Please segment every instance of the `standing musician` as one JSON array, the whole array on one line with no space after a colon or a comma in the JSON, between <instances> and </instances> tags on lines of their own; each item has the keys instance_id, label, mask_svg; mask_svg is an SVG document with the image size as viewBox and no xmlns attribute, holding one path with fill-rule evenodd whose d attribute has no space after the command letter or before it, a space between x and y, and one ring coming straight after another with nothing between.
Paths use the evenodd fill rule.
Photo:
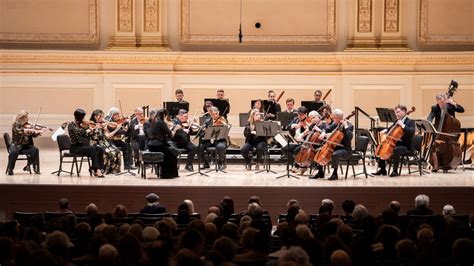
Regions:
<instances>
[{"instance_id":1,"label":"standing musician","mask_svg":"<svg viewBox=\"0 0 474 266\"><path fill-rule=\"evenodd\" d=\"M225 93L223 89L219 89L218 91L217 89L217 99L221 100L225 100L225 101L229 102L228 108L226 109L222 115L226 120L227 118L227 114L231 113L230 112L230 104L229 99L225 98Z\"/></svg>"},{"instance_id":2,"label":"standing musician","mask_svg":"<svg viewBox=\"0 0 474 266\"><path fill-rule=\"evenodd\" d=\"M298 109L297 116L289 123L287 127L291 135L298 141L302 141L303 137L303 132L308 129L311 123L310 119L307 116L307 108L301 105ZM294 164L294 156L298 153L300 145L296 144L288 144L286 149L290 150L288 153L290 166Z\"/></svg>"},{"instance_id":3,"label":"standing musician","mask_svg":"<svg viewBox=\"0 0 474 266\"><path fill-rule=\"evenodd\" d=\"M133 156L135 164L135 167L138 167L139 161L139 151L144 149L145 145L145 141L144 124L147 118L144 116L144 112L142 107L137 107L134 111L135 116L130 122L130 145L133 151Z\"/></svg>"},{"instance_id":4,"label":"standing musician","mask_svg":"<svg viewBox=\"0 0 474 266\"><path fill-rule=\"evenodd\" d=\"M120 114L120 110L116 107L112 107L109 111L109 113L105 120L110 122L107 125L107 130L110 132L116 132L110 136L109 140L117 147L121 148L123 153L124 161L124 170L133 170L138 169L132 165L132 152L130 144L127 140L129 135L129 121ZM120 127L119 131L115 131L116 127Z\"/></svg>"},{"instance_id":5,"label":"standing musician","mask_svg":"<svg viewBox=\"0 0 474 266\"><path fill-rule=\"evenodd\" d=\"M13 171L18 155L22 152L28 155L28 165L33 165L33 169L36 174L40 174L39 163L39 149L33 145L33 138L40 136L45 129L45 127L39 132L33 128L29 127L30 123L28 121L28 112L25 110L20 110L15 117L14 121L12 125L12 145L10 146L9 153L7 169L7 175L13 175ZM26 166L23 170L27 170Z\"/></svg>"},{"instance_id":6,"label":"standing musician","mask_svg":"<svg viewBox=\"0 0 474 266\"><path fill-rule=\"evenodd\" d=\"M113 144L108 141L107 137L112 135L116 132L108 132L106 128L106 123L104 119L104 113L101 109L97 109L92 112L90 119L90 123L89 127L92 131L90 142L91 146L99 146L103 148L104 154L103 152L105 174L115 174L120 172L121 166L121 158L120 151ZM117 127L114 131L118 131L121 128Z\"/></svg>"},{"instance_id":7,"label":"standing musician","mask_svg":"<svg viewBox=\"0 0 474 266\"><path fill-rule=\"evenodd\" d=\"M83 109L75 109L74 116L75 120L68 123L68 132L70 137L71 143L71 147L70 149L71 153L86 156L91 158L92 164L89 170L90 173L97 177L105 177L101 171L104 167L104 149L100 146L90 146L90 140L92 133L89 122L84 120L86 113Z\"/></svg>"},{"instance_id":8,"label":"standing musician","mask_svg":"<svg viewBox=\"0 0 474 266\"><path fill-rule=\"evenodd\" d=\"M145 134L147 138L146 145L149 151L156 152L162 152L164 156L162 171L162 178L172 178L179 177L178 173L177 164L177 160L176 156L169 147L168 140L172 138L172 133L165 121L168 112L164 109L159 109L153 117L147 121L147 125L145 127Z\"/></svg>"},{"instance_id":9,"label":"standing musician","mask_svg":"<svg viewBox=\"0 0 474 266\"><path fill-rule=\"evenodd\" d=\"M326 135L329 134L334 133L339 127L342 123L343 128L342 129L344 136L341 142L342 147L337 145L333 153L331 161L333 172L329 179L330 180L338 180L338 175L337 173L339 165L341 159L349 159L352 154L351 141L353 137L353 125L343 117L343 112L339 109L335 109L332 114L333 114L333 123L326 128L321 134L319 138L323 140ZM321 168L315 178L324 178L324 173ZM332 133L326 133L330 131Z\"/></svg>"},{"instance_id":10,"label":"standing musician","mask_svg":"<svg viewBox=\"0 0 474 266\"><path fill-rule=\"evenodd\" d=\"M325 104L325 102L326 101L322 100L322 91L320 90L316 90L314 93L314 101L316 102Z\"/></svg>"},{"instance_id":11,"label":"standing musician","mask_svg":"<svg viewBox=\"0 0 474 266\"><path fill-rule=\"evenodd\" d=\"M276 114L279 112L281 112L281 105L277 102L276 101L276 96L275 91L271 90L269 90L268 93L268 101L271 102L275 103L275 113L267 113L265 118L269 120L275 120L276 118ZM266 109L265 111L267 111Z\"/></svg>"},{"instance_id":12,"label":"standing musician","mask_svg":"<svg viewBox=\"0 0 474 266\"><path fill-rule=\"evenodd\" d=\"M188 103L188 102L184 100L184 93L182 89L176 89L175 92L176 101L179 103Z\"/></svg>"},{"instance_id":13,"label":"standing musician","mask_svg":"<svg viewBox=\"0 0 474 266\"><path fill-rule=\"evenodd\" d=\"M253 109L250 113L249 119L244 131L245 140L245 144L241 148L241 153L244 158L246 166L246 170L251 170L251 156L250 151L255 148L257 157L257 162L262 159L267 143L266 142L266 137L262 136L257 136L256 133L255 123L263 120L263 114L257 109ZM259 170L258 162L255 170Z\"/></svg>"},{"instance_id":14,"label":"standing musician","mask_svg":"<svg viewBox=\"0 0 474 266\"><path fill-rule=\"evenodd\" d=\"M194 121L188 122L188 113L185 109L180 109L176 118L172 120L174 127L179 129L175 129L175 134L173 140L170 144L178 148L185 149L188 154L185 169L189 171L193 171L193 161L198 150L197 146L192 143L190 139L190 135L197 132L192 130L200 127L192 123Z\"/></svg>"},{"instance_id":15,"label":"standing musician","mask_svg":"<svg viewBox=\"0 0 474 266\"><path fill-rule=\"evenodd\" d=\"M204 161L203 168L210 168L209 163L204 153L207 148L212 146L216 146L216 156L218 156L218 170L224 170L224 163L227 145L227 141L224 139L220 139L215 143L211 143L211 140L201 140L201 157ZM219 109L213 105L209 110L210 118L205 121L204 125L204 129L210 126L218 126L227 125L227 120L223 116L219 116ZM203 138L205 134L205 130L201 130L200 137Z\"/></svg>"},{"instance_id":16,"label":"standing musician","mask_svg":"<svg viewBox=\"0 0 474 266\"><path fill-rule=\"evenodd\" d=\"M292 99L291 97L286 99L286 110L283 112L292 113L297 113L297 109L294 106L295 102L293 98Z\"/></svg>"},{"instance_id":17,"label":"standing musician","mask_svg":"<svg viewBox=\"0 0 474 266\"><path fill-rule=\"evenodd\" d=\"M410 119L407 115L407 110L406 106L398 104L395 108L395 112L397 120L394 124L387 129L385 129L380 133L384 134L390 131L393 127L397 125L402 128L404 133L401 139L397 142L395 147L394 147L392 156L390 157L393 165L393 170L389 177L395 177L401 175L398 172L399 164L401 156L402 156L409 152L411 148L413 136L416 129L414 121ZM386 164L385 160L379 159L378 162L378 166L380 169L373 175L387 175Z\"/></svg>"},{"instance_id":18,"label":"standing musician","mask_svg":"<svg viewBox=\"0 0 474 266\"><path fill-rule=\"evenodd\" d=\"M465 109L459 104L455 103L452 98L447 99L446 95L444 93L440 93L436 95L436 104L431 107L431 111L426 119L432 123L434 119L437 124L443 123L445 121L440 121L442 111L440 110L446 106L447 113L454 117L456 112L460 113L464 113ZM430 156L431 162L433 163L433 167L432 171L436 173L439 169L439 161L438 157L437 152L432 152Z\"/></svg>"}]
</instances>

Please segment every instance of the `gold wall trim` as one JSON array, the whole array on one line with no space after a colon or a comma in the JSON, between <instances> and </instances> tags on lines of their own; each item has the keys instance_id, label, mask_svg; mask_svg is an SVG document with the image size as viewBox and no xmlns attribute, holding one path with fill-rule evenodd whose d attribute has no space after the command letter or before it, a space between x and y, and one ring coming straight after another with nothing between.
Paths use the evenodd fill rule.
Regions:
<instances>
[{"instance_id":1,"label":"gold wall trim","mask_svg":"<svg viewBox=\"0 0 474 266\"><path fill-rule=\"evenodd\" d=\"M400 18L399 20L400 12L400 4L399 0L385 0L384 5L384 32L394 33L398 33L400 30L399 31Z\"/></svg>"},{"instance_id":2,"label":"gold wall trim","mask_svg":"<svg viewBox=\"0 0 474 266\"><path fill-rule=\"evenodd\" d=\"M274 35L259 36L251 35L245 35L245 41L241 45L269 44L282 45L331 45L336 44L336 0L327 0L327 34L321 35L296 35L292 36ZM181 42L193 44L235 44L239 43L238 35L237 37L236 34L230 35L192 35L190 32L190 0L181 0L181 12L180 30Z\"/></svg>"},{"instance_id":3,"label":"gold wall trim","mask_svg":"<svg viewBox=\"0 0 474 266\"><path fill-rule=\"evenodd\" d=\"M372 0L358 0L357 5L357 31L361 33L368 33L372 32L372 4L373 6Z\"/></svg>"},{"instance_id":4,"label":"gold wall trim","mask_svg":"<svg viewBox=\"0 0 474 266\"><path fill-rule=\"evenodd\" d=\"M89 32L81 34L61 33L54 34L44 33L0 33L0 43L36 43L59 44L99 44L99 7L98 0L89 0Z\"/></svg>"},{"instance_id":5,"label":"gold wall trim","mask_svg":"<svg viewBox=\"0 0 474 266\"><path fill-rule=\"evenodd\" d=\"M28 50L22 51L0 50L0 57L3 65L12 64L118 64L132 65L144 64L167 65L289 65L295 66L302 65L310 65L314 66L323 65L467 65L474 64L474 52L450 52L446 53L426 52L387 53L353 52L319 53L241 53L210 53L174 52L149 52L133 53L105 51L95 52L84 52L46 51Z\"/></svg>"},{"instance_id":6,"label":"gold wall trim","mask_svg":"<svg viewBox=\"0 0 474 266\"><path fill-rule=\"evenodd\" d=\"M425 45L474 45L474 35L429 35L428 30L429 26L428 19L428 8L429 0L419 0L418 30L417 35L418 44ZM451 19L457 19L455 18L448 18Z\"/></svg>"}]
</instances>

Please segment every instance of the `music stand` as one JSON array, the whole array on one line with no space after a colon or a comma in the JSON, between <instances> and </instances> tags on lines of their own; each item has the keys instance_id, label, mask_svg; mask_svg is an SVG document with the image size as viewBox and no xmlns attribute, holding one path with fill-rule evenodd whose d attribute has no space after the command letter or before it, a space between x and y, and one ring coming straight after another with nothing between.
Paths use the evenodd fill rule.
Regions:
<instances>
[{"instance_id":1,"label":"music stand","mask_svg":"<svg viewBox=\"0 0 474 266\"><path fill-rule=\"evenodd\" d=\"M277 102L273 101L264 100L263 102L264 110L266 113L270 113L276 116L277 114L276 107L276 103Z\"/></svg>"},{"instance_id":2,"label":"music stand","mask_svg":"<svg viewBox=\"0 0 474 266\"><path fill-rule=\"evenodd\" d=\"M290 150L289 148L289 144L296 144L297 142L291 135L288 131L283 131L276 135L275 135L274 139L282 146L282 152L285 147L286 147L287 154L286 163L286 174L276 177L276 179L278 179L284 177L290 178L291 177L298 179L300 178L291 174L290 175L289 158L289 154Z\"/></svg>"},{"instance_id":3,"label":"music stand","mask_svg":"<svg viewBox=\"0 0 474 266\"><path fill-rule=\"evenodd\" d=\"M286 130L286 128L291 121L297 116L297 113L279 112L277 114L277 121L280 121L282 126L283 124L284 126L284 130Z\"/></svg>"},{"instance_id":4,"label":"music stand","mask_svg":"<svg viewBox=\"0 0 474 266\"><path fill-rule=\"evenodd\" d=\"M205 100L204 98L204 103L207 101L209 101L213 103L213 106L217 107L219 110L219 115L222 116L227 117L228 112L229 114L230 105L228 100L223 100L215 98L206 98Z\"/></svg>"},{"instance_id":5,"label":"music stand","mask_svg":"<svg viewBox=\"0 0 474 266\"><path fill-rule=\"evenodd\" d=\"M383 108L377 107L376 110L378 115L381 122L386 122L386 126L388 129L388 124L389 122L393 123L393 122L397 121L397 119L394 111L393 108Z\"/></svg>"},{"instance_id":6,"label":"music stand","mask_svg":"<svg viewBox=\"0 0 474 266\"><path fill-rule=\"evenodd\" d=\"M320 112L320 110L324 104L324 102L322 101L318 102L314 101L301 101L301 106L303 106L307 108L308 113L314 110Z\"/></svg>"},{"instance_id":7,"label":"music stand","mask_svg":"<svg viewBox=\"0 0 474 266\"><path fill-rule=\"evenodd\" d=\"M189 111L189 103L185 102L186 103L178 102L163 102L164 109L165 108L168 112L169 116L174 117L177 115L178 115L180 109L185 109L183 110Z\"/></svg>"},{"instance_id":8,"label":"music stand","mask_svg":"<svg viewBox=\"0 0 474 266\"><path fill-rule=\"evenodd\" d=\"M239 126L241 127L245 127L247 125L249 117L249 113L239 113Z\"/></svg>"},{"instance_id":9,"label":"music stand","mask_svg":"<svg viewBox=\"0 0 474 266\"><path fill-rule=\"evenodd\" d=\"M217 141L222 139L226 140L229 133L230 127L226 126L209 126L205 131L205 136L201 139L206 140L214 140L214 144L217 144ZM226 171L218 169L217 157L217 153L215 159L215 169L216 172L220 171L226 173L228 173ZM209 170L209 171L205 172L207 173L215 170Z\"/></svg>"},{"instance_id":10,"label":"music stand","mask_svg":"<svg viewBox=\"0 0 474 266\"><path fill-rule=\"evenodd\" d=\"M275 174L277 174L278 173L272 170L271 169L269 150L269 146L268 141L270 137L273 137L280 132L280 126L277 122L271 121L262 121L260 122L256 122L255 124L256 136L260 137L263 136L266 138L266 145L265 147L266 151L264 154L265 169L256 172L257 174L266 171L267 173L271 172Z\"/></svg>"}]
</instances>

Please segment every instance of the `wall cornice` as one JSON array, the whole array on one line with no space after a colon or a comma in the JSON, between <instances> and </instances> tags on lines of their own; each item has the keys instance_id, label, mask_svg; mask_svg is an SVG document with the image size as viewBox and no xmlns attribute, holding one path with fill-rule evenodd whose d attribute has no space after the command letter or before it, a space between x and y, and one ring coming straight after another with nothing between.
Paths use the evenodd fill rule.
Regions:
<instances>
[{"instance_id":1,"label":"wall cornice","mask_svg":"<svg viewBox=\"0 0 474 266\"><path fill-rule=\"evenodd\" d=\"M29 64L33 65L50 64L84 64L153 65L242 65L312 66L369 65L399 65L403 66L418 65L474 65L474 52L447 52L443 53L431 52L357 52L313 53L206 53L184 52L136 52L114 51L53 51L25 50L21 51L15 50L0 50L0 54L2 65L13 64Z\"/></svg>"}]
</instances>

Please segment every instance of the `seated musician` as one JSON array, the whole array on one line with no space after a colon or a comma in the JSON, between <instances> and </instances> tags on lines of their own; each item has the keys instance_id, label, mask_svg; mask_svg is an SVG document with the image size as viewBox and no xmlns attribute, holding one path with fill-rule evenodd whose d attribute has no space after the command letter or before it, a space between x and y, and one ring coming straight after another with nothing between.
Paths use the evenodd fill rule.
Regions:
<instances>
[{"instance_id":1,"label":"seated musician","mask_svg":"<svg viewBox=\"0 0 474 266\"><path fill-rule=\"evenodd\" d=\"M92 131L89 124L84 119L86 112L82 109L75 109L74 116L75 120L68 123L68 132L70 137L71 145L70 149L71 153L86 156L91 158L92 164L89 170L90 173L97 177L105 177L101 171L104 167L104 149L100 146L94 146L90 145L90 140L92 135Z\"/></svg>"},{"instance_id":2,"label":"seated musician","mask_svg":"<svg viewBox=\"0 0 474 266\"><path fill-rule=\"evenodd\" d=\"M410 151L412 142L413 136L415 132L415 122L407 116L407 108L402 105L397 105L395 108L395 112L397 120L394 124L387 129L384 129L381 133L383 134L390 131L393 127L397 125L402 127L404 133L402 139L396 143L396 147L394 147L392 156L390 157L391 159L393 170L389 177L399 176L398 170L401 157ZM386 164L385 160L379 159L378 162L378 167L380 168L374 175L387 175Z\"/></svg>"},{"instance_id":3,"label":"seated musician","mask_svg":"<svg viewBox=\"0 0 474 266\"><path fill-rule=\"evenodd\" d=\"M213 106L213 103L210 101L205 101L205 105L204 103L203 109L204 113L201 116L204 120L205 121L211 118L210 111Z\"/></svg>"},{"instance_id":4,"label":"seated musician","mask_svg":"<svg viewBox=\"0 0 474 266\"><path fill-rule=\"evenodd\" d=\"M144 150L145 144L145 135L143 127L146 120L142 107L137 107L134 111L135 116L130 122L130 145L133 152L133 156L135 164L135 167L138 167L139 161L139 151Z\"/></svg>"},{"instance_id":5,"label":"seated musician","mask_svg":"<svg viewBox=\"0 0 474 266\"><path fill-rule=\"evenodd\" d=\"M205 156L205 152L208 147L215 146L216 150L216 155L218 158L218 169L223 171L224 167L224 163L227 146L227 141L223 139L216 141L216 143L212 143L211 140L201 140L201 158L203 158L204 163L202 168L209 168L209 162ZM209 109L211 113L209 113L211 117L205 121L204 126L206 129L210 126L218 126L227 125L227 120L223 117L219 115L219 109L214 106ZM204 137L206 131L202 129L200 137Z\"/></svg>"},{"instance_id":6,"label":"seated musician","mask_svg":"<svg viewBox=\"0 0 474 266\"><path fill-rule=\"evenodd\" d=\"M281 112L281 105L277 102L276 101L276 95L275 91L271 90L269 90L268 93L268 101L271 102L275 103L275 113L271 113L266 110L265 110L267 113L265 118L269 120L275 120L276 118L276 114L279 112Z\"/></svg>"},{"instance_id":7,"label":"seated musician","mask_svg":"<svg viewBox=\"0 0 474 266\"><path fill-rule=\"evenodd\" d=\"M192 124L192 122L188 121L188 113L185 109L180 109L176 118L172 120L176 132L170 145L174 145L176 149L177 148L186 150L188 154L185 169L189 171L193 171L193 161L198 150L197 146L192 143L190 139L190 135L195 134L197 131L193 131L193 127L196 130L200 128L196 125ZM180 126L177 130L177 126Z\"/></svg>"},{"instance_id":8,"label":"seated musician","mask_svg":"<svg viewBox=\"0 0 474 266\"><path fill-rule=\"evenodd\" d=\"M105 174L111 174L119 173L121 168L121 155L119 150L113 144L108 141L107 137L112 135L116 132L108 132L106 128L106 123L104 119L104 113L101 109L97 109L92 112L90 119L90 125L89 127L92 131L90 144L94 146L99 146L103 148L104 152L104 166ZM121 127L117 127L114 131L118 131Z\"/></svg>"},{"instance_id":9,"label":"seated musician","mask_svg":"<svg viewBox=\"0 0 474 266\"><path fill-rule=\"evenodd\" d=\"M294 107L295 102L293 98L289 97L291 98L287 98L286 103L286 110L283 112L292 113L297 113L297 109L295 108Z\"/></svg>"},{"instance_id":10,"label":"seated musician","mask_svg":"<svg viewBox=\"0 0 474 266\"><path fill-rule=\"evenodd\" d=\"M250 152L252 149L256 149L257 161L256 170L259 170L259 166L258 163L261 159L264 153L266 146L266 138L263 136L257 136L256 133L255 123L261 121L262 121L262 115L258 109L253 109L250 113L249 120L248 118L248 123L244 129L245 143L241 148L241 153L244 158L246 166L246 170L251 170L251 156Z\"/></svg>"},{"instance_id":11,"label":"seated musician","mask_svg":"<svg viewBox=\"0 0 474 266\"><path fill-rule=\"evenodd\" d=\"M162 178L172 178L179 177L178 173L177 164L177 160L176 156L169 147L168 140L172 138L172 133L165 121L168 112L164 109L159 109L147 123L145 127L145 134L147 138L146 145L149 151L154 152L162 152L164 156L164 160L162 164Z\"/></svg>"},{"instance_id":12,"label":"seated musician","mask_svg":"<svg viewBox=\"0 0 474 266\"><path fill-rule=\"evenodd\" d=\"M335 109L332 114L333 116L333 123L330 125L321 133L320 138L322 141L326 135L329 135L339 128L340 125L342 125L341 129L344 135L344 136L340 144L343 146L336 146L336 147L332 156L331 163L333 169L333 173L329 178L329 180L338 180L338 173L337 175L339 164L341 159L349 159L352 154L351 141L353 137L353 130L354 128L352 124L344 118L343 113L340 109ZM324 173L321 168L317 175L318 178L324 178Z\"/></svg>"},{"instance_id":13,"label":"seated musician","mask_svg":"<svg viewBox=\"0 0 474 266\"><path fill-rule=\"evenodd\" d=\"M263 100L262 99L259 99L255 100L253 107L249 110L249 114L255 109L260 110L258 111L262 114L264 114L265 111L264 108Z\"/></svg>"},{"instance_id":14,"label":"seated musician","mask_svg":"<svg viewBox=\"0 0 474 266\"><path fill-rule=\"evenodd\" d=\"M13 170L15 166L16 161L20 152L24 153L28 155L28 164L33 165L33 169L36 174L40 174L39 163L39 149L33 145L33 138L40 136L44 129L39 131L33 128L29 128L28 117L28 112L24 110L20 110L17 114L12 125L12 142L9 151L7 170L7 175L13 175ZM23 170L29 170L26 166Z\"/></svg>"},{"instance_id":15,"label":"seated musician","mask_svg":"<svg viewBox=\"0 0 474 266\"><path fill-rule=\"evenodd\" d=\"M454 117L456 112L460 113L464 113L464 108L459 104L455 102L452 98L446 100L446 96L443 92L436 95L436 104L431 107L431 111L428 116L427 120L431 122L435 121L436 125L440 123L441 115L442 111L441 110L445 105L448 114ZM438 157L436 152L432 152L430 156L433 163L433 167L432 171L436 173L439 169Z\"/></svg>"},{"instance_id":16,"label":"seated musician","mask_svg":"<svg viewBox=\"0 0 474 266\"><path fill-rule=\"evenodd\" d=\"M303 137L303 133L308 127L309 129L310 122L307 116L307 108L303 106L298 108L298 113L296 117L288 124L287 128L291 135L298 141L302 141ZM289 144L286 149L289 149L287 156L289 156L289 164L292 165L294 164L294 158L296 154L297 154L299 150L301 145L297 144ZM296 172L296 169L293 171Z\"/></svg>"},{"instance_id":17,"label":"seated musician","mask_svg":"<svg viewBox=\"0 0 474 266\"><path fill-rule=\"evenodd\" d=\"M117 126L121 124L121 128L117 131L113 135L109 137L109 140L117 147L121 148L123 154L124 160L124 170L133 170L138 169L132 165L132 151L129 142L128 138L130 133L129 134L129 129L130 129L128 120L121 116L119 108L113 107L110 110L108 116L104 119L109 122L107 125L107 130L110 132L114 132Z\"/></svg>"},{"instance_id":18,"label":"seated musician","mask_svg":"<svg viewBox=\"0 0 474 266\"><path fill-rule=\"evenodd\" d=\"M188 102L184 100L184 94L183 90L179 89L176 89L175 92L176 101L179 103L188 103Z\"/></svg>"}]
</instances>

